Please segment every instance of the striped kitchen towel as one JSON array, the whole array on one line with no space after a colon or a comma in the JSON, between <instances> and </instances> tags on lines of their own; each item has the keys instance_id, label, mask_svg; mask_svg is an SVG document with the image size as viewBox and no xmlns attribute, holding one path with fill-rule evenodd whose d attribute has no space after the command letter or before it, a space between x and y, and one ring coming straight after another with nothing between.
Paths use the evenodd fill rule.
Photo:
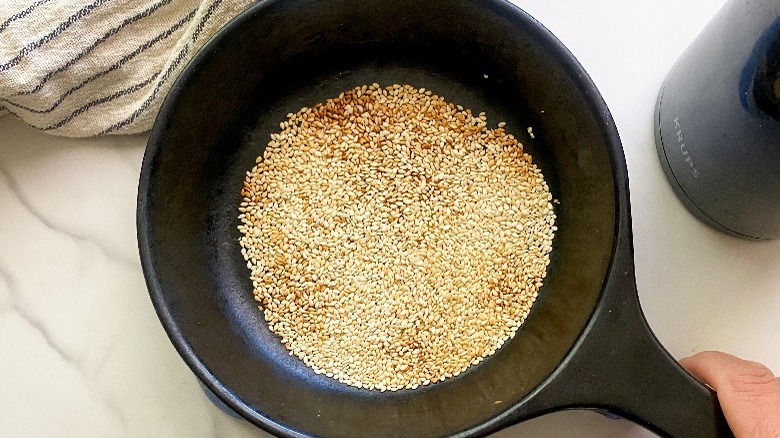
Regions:
<instances>
[{"instance_id":1,"label":"striped kitchen towel","mask_svg":"<svg viewBox=\"0 0 780 438\"><path fill-rule=\"evenodd\" d=\"M149 129L166 94L177 76L193 55L216 31L251 4L254 0L0 0L0 113L10 113L36 128L53 134L71 137L138 133Z\"/></svg>"}]
</instances>

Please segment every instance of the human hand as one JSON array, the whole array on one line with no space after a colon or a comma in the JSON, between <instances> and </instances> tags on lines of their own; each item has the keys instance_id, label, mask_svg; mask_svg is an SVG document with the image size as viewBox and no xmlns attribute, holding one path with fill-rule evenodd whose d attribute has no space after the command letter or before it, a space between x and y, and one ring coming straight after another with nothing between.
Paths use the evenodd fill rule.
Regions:
<instances>
[{"instance_id":1,"label":"human hand","mask_svg":"<svg viewBox=\"0 0 780 438\"><path fill-rule=\"evenodd\" d=\"M759 363L743 360L731 355L719 352L707 351L682 359L679 363L698 379L715 390L726 419L736 438L780 438L780 378L776 377L767 367Z\"/></svg>"}]
</instances>

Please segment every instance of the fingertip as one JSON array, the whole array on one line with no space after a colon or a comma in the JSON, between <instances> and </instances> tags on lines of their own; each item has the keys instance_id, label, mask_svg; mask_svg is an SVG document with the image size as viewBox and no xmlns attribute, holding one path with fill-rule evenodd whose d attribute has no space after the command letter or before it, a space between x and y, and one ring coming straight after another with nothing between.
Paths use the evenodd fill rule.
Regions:
<instances>
[{"instance_id":1,"label":"fingertip","mask_svg":"<svg viewBox=\"0 0 780 438\"><path fill-rule=\"evenodd\" d=\"M718 382L736 363L741 361L741 359L726 353L715 351L702 351L680 360L680 365L696 378L711 387L716 387Z\"/></svg>"}]
</instances>

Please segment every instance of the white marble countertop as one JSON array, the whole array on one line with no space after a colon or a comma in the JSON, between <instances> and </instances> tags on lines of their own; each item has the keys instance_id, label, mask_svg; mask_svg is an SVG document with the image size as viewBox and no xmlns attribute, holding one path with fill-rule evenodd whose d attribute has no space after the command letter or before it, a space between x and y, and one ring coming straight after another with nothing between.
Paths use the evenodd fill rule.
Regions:
<instances>
[{"instance_id":1,"label":"white marble countertop","mask_svg":"<svg viewBox=\"0 0 780 438\"><path fill-rule=\"evenodd\" d=\"M135 202L138 177L146 135L79 140L52 137L35 131L10 116L0 117L0 392L0 437L245 437L266 436L263 432L218 410L205 398L195 379L168 341L148 298L138 259L135 232ZM718 349L765 363L780 372L780 241L755 243L725 236L699 223L682 207L666 182L656 156L652 131L652 111L661 82L677 57L721 5L724 0L590 1L516 0L566 44L592 76L609 105L621 135L629 169L638 289L647 319L661 341L676 358L707 349ZM654 435L626 421L612 421L592 412L574 411L546 415L498 433L497 437L533 436L540 437L646 437Z\"/></svg>"}]
</instances>

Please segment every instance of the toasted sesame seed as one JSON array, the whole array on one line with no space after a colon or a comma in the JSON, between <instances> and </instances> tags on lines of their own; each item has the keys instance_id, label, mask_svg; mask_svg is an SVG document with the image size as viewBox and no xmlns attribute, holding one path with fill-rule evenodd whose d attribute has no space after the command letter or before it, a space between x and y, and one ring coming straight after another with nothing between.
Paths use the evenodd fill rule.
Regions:
<instances>
[{"instance_id":1,"label":"toasted sesame seed","mask_svg":"<svg viewBox=\"0 0 780 438\"><path fill-rule=\"evenodd\" d=\"M284 347L317 373L358 388L382 391L411 390L460 375L492 354L513 337L527 317L545 279L554 233L554 200L539 168L501 121L496 129L488 129L485 113L475 114L425 89L396 84L383 88L375 83L340 93L338 97L288 115L244 180L239 214L240 245L263 316Z\"/></svg>"}]
</instances>

